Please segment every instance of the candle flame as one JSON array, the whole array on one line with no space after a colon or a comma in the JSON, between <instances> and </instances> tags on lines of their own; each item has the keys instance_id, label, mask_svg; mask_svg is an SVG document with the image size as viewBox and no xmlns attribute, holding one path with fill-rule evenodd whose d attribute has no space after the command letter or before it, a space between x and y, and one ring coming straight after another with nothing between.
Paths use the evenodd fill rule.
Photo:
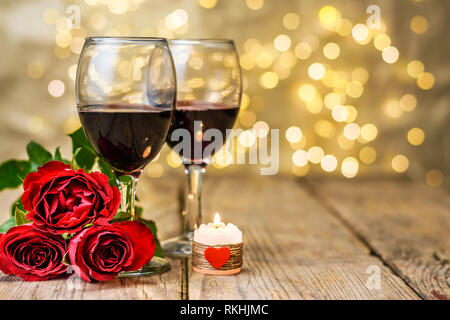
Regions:
<instances>
[{"instance_id":1,"label":"candle flame","mask_svg":"<svg viewBox=\"0 0 450 320\"><path fill-rule=\"evenodd\" d=\"M216 212L215 216L214 217L214 227L217 228L221 225L221 219L219 213Z\"/></svg>"}]
</instances>

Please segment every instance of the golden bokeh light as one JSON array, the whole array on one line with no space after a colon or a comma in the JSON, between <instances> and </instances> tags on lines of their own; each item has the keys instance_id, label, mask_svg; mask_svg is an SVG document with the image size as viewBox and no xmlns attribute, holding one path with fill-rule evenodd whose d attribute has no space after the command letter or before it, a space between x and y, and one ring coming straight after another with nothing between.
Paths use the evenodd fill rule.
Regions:
<instances>
[{"instance_id":1,"label":"golden bokeh light","mask_svg":"<svg viewBox=\"0 0 450 320\"><path fill-rule=\"evenodd\" d=\"M352 71L352 80L355 80L359 82L364 85L365 84L366 84L369 78L369 73L365 68L361 67L357 68Z\"/></svg>"},{"instance_id":2,"label":"golden bokeh light","mask_svg":"<svg viewBox=\"0 0 450 320\"><path fill-rule=\"evenodd\" d=\"M423 16L415 16L411 19L410 23L410 27L413 32L417 34L422 34L426 32L428 28L428 20Z\"/></svg>"},{"instance_id":3,"label":"golden bokeh light","mask_svg":"<svg viewBox=\"0 0 450 320\"><path fill-rule=\"evenodd\" d=\"M252 111L246 110L241 110L239 114L239 122L245 127L250 127L255 123L257 118L256 114Z\"/></svg>"},{"instance_id":4,"label":"golden bokeh light","mask_svg":"<svg viewBox=\"0 0 450 320\"><path fill-rule=\"evenodd\" d=\"M338 44L333 42L330 42L325 45L323 49L323 53L326 58L332 60L334 60L338 58L340 54L340 48Z\"/></svg>"},{"instance_id":5,"label":"golden bokeh light","mask_svg":"<svg viewBox=\"0 0 450 320\"><path fill-rule=\"evenodd\" d=\"M259 138L263 138L267 136L269 132L270 128L267 122L263 121L258 121L253 125L253 129L255 133L255 135Z\"/></svg>"},{"instance_id":6,"label":"golden bokeh light","mask_svg":"<svg viewBox=\"0 0 450 320\"><path fill-rule=\"evenodd\" d=\"M263 49L256 55L256 64L261 68L267 68L271 66L273 62L273 57L269 50Z\"/></svg>"},{"instance_id":7,"label":"golden bokeh light","mask_svg":"<svg viewBox=\"0 0 450 320\"><path fill-rule=\"evenodd\" d=\"M173 168L177 168L181 166L182 165L182 161L179 155L175 152L171 150L167 155L166 157L166 161L169 166Z\"/></svg>"},{"instance_id":8,"label":"golden bokeh light","mask_svg":"<svg viewBox=\"0 0 450 320\"><path fill-rule=\"evenodd\" d=\"M359 168L359 163L357 159L353 157L347 157L342 161L341 168L341 174L347 178L352 178L356 176L358 172Z\"/></svg>"},{"instance_id":9,"label":"golden bokeh light","mask_svg":"<svg viewBox=\"0 0 450 320\"><path fill-rule=\"evenodd\" d=\"M27 73L30 78L37 79L41 78L44 72L44 68L42 63L40 62L33 62L27 65Z\"/></svg>"},{"instance_id":10,"label":"golden bokeh light","mask_svg":"<svg viewBox=\"0 0 450 320\"><path fill-rule=\"evenodd\" d=\"M428 172L426 176L426 181L429 186L433 187L437 187L441 186L444 180L444 178L443 173L439 170L437 170L433 169Z\"/></svg>"},{"instance_id":11,"label":"golden bokeh light","mask_svg":"<svg viewBox=\"0 0 450 320\"><path fill-rule=\"evenodd\" d=\"M291 40L290 37L284 34L279 34L274 40L274 45L275 49L281 52L285 52L286 51L290 48L291 44Z\"/></svg>"},{"instance_id":12,"label":"golden bokeh light","mask_svg":"<svg viewBox=\"0 0 450 320\"><path fill-rule=\"evenodd\" d=\"M406 94L402 96L400 100L400 108L404 111L409 112L413 111L416 108L417 104L417 99L414 95L410 94Z\"/></svg>"},{"instance_id":13,"label":"golden bokeh light","mask_svg":"<svg viewBox=\"0 0 450 320\"><path fill-rule=\"evenodd\" d=\"M41 132L43 130L44 126L44 121L42 117L38 116L32 116L28 118L27 123L27 129L33 134L37 134Z\"/></svg>"},{"instance_id":14,"label":"golden bokeh light","mask_svg":"<svg viewBox=\"0 0 450 320\"><path fill-rule=\"evenodd\" d=\"M203 8L210 9L215 7L217 3L217 0L198 0L199 5L203 7Z\"/></svg>"},{"instance_id":15,"label":"golden bokeh light","mask_svg":"<svg viewBox=\"0 0 450 320\"><path fill-rule=\"evenodd\" d=\"M262 74L259 79L259 83L263 88L268 89L272 89L276 87L278 85L279 79L278 75L274 72L270 71Z\"/></svg>"},{"instance_id":16,"label":"golden bokeh light","mask_svg":"<svg viewBox=\"0 0 450 320\"><path fill-rule=\"evenodd\" d=\"M409 76L413 78L417 78L419 75L423 73L425 69L424 65L421 61L417 60L412 60L414 61L409 62L407 66L407 72Z\"/></svg>"},{"instance_id":17,"label":"golden bokeh light","mask_svg":"<svg viewBox=\"0 0 450 320\"><path fill-rule=\"evenodd\" d=\"M296 166L300 167L304 166L308 164L308 153L304 150L297 150L293 153L292 157L292 161Z\"/></svg>"},{"instance_id":18,"label":"golden bokeh light","mask_svg":"<svg viewBox=\"0 0 450 320\"><path fill-rule=\"evenodd\" d=\"M295 126L290 126L286 131L285 135L287 140L292 143L295 143L300 141L303 135L302 130L299 128Z\"/></svg>"},{"instance_id":19,"label":"golden bokeh light","mask_svg":"<svg viewBox=\"0 0 450 320\"><path fill-rule=\"evenodd\" d=\"M369 123L364 125L361 127L361 133L360 131L361 138L362 138L366 141L372 141L376 138L378 134L378 130L376 126L373 124Z\"/></svg>"},{"instance_id":20,"label":"golden bokeh light","mask_svg":"<svg viewBox=\"0 0 450 320\"><path fill-rule=\"evenodd\" d=\"M151 163L147 165L145 169L147 176L151 178L159 178L163 175L164 171L164 170L163 166L159 163Z\"/></svg>"},{"instance_id":21,"label":"golden bokeh light","mask_svg":"<svg viewBox=\"0 0 450 320\"><path fill-rule=\"evenodd\" d=\"M319 63L312 63L308 69L308 73L309 77L315 80L319 80L323 78L325 74L326 70L323 64Z\"/></svg>"},{"instance_id":22,"label":"golden bokeh light","mask_svg":"<svg viewBox=\"0 0 450 320\"><path fill-rule=\"evenodd\" d=\"M254 146L257 141L257 137L253 129L243 131L239 136L238 139L239 144L240 144L244 147L248 148Z\"/></svg>"},{"instance_id":23,"label":"golden bokeh light","mask_svg":"<svg viewBox=\"0 0 450 320\"><path fill-rule=\"evenodd\" d=\"M321 166L323 170L327 172L331 172L335 170L337 167L338 163L337 158L333 155L327 154L329 155L325 155L321 160Z\"/></svg>"},{"instance_id":24,"label":"golden bokeh light","mask_svg":"<svg viewBox=\"0 0 450 320\"><path fill-rule=\"evenodd\" d=\"M352 149L355 143L354 140L350 140L346 138L343 134L340 134L338 137L337 141L340 148L344 150L348 150Z\"/></svg>"},{"instance_id":25,"label":"golden bokeh light","mask_svg":"<svg viewBox=\"0 0 450 320\"><path fill-rule=\"evenodd\" d=\"M433 74L429 72L424 72L420 74L417 79L417 84L420 89L424 90L428 90L432 88L434 86L435 82L435 78Z\"/></svg>"},{"instance_id":26,"label":"golden bokeh light","mask_svg":"<svg viewBox=\"0 0 450 320\"><path fill-rule=\"evenodd\" d=\"M332 117L335 121L339 122L343 122L347 119L348 115L348 110L345 106L339 105L338 105L334 107L332 111Z\"/></svg>"},{"instance_id":27,"label":"golden bokeh light","mask_svg":"<svg viewBox=\"0 0 450 320\"><path fill-rule=\"evenodd\" d=\"M403 114L403 111L400 105L400 102L396 100L390 100L386 102L383 107L384 111L388 117L396 119L396 118L400 118Z\"/></svg>"},{"instance_id":28,"label":"golden bokeh light","mask_svg":"<svg viewBox=\"0 0 450 320\"><path fill-rule=\"evenodd\" d=\"M324 152L322 148L318 146L312 146L308 151L308 160L312 163L316 164L320 163L322 159L324 156Z\"/></svg>"},{"instance_id":29,"label":"golden bokeh light","mask_svg":"<svg viewBox=\"0 0 450 320\"><path fill-rule=\"evenodd\" d=\"M48 86L48 91L51 96L55 97L59 97L63 95L65 90L65 86L63 82L60 80L56 79L51 81Z\"/></svg>"},{"instance_id":30,"label":"golden bokeh light","mask_svg":"<svg viewBox=\"0 0 450 320\"><path fill-rule=\"evenodd\" d=\"M346 119L345 118L345 122L349 123L355 121L358 115L357 109L353 106L349 105L347 105L345 106L348 112L348 115Z\"/></svg>"},{"instance_id":31,"label":"golden bokeh light","mask_svg":"<svg viewBox=\"0 0 450 320\"><path fill-rule=\"evenodd\" d=\"M322 7L319 11L319 19L321 23L327 26L333 26L337 24L340 18L340 13L335 7L329 5Z\"/></svg>"},{"instance_id":32,"label":"golden bokeh light","mask_svg":"<svg viewBox=\"0 0 450 320\"><path fill-rule=\"evenodd\" d=\"M342 103L343 103L341 96L336 93L332 92L332 93L327 94L324 99L324 103L327 109L333 110L335 106L339 105Z\"/></svg>"},{"instance_id":33,"label":"golden bokeh light","mask_svg":"<svg viewBox=\"0 0 450 320\"><path fill-rule=\"evenodd\" d=\"M406 172L409 166L409 161L407 157L401 154L394 156L391 162L392 168L395 172L401 173Z\"/></svg>"},{"instance_id":34,"label":"golden bokeh light","mask_svg":"<svg viewBox=\"0 0 450 320\"><path fill-rule=\"evenodd\" d=\"M382 57L384 61L390 64L396 63L399 57L399 52L397 48L392 46L390 46L383 49L382 53Z\"/></svg>"},{"instance_id":35,"label":"golden bokeh light","mask_svg":"<svg viewBox=\"0 0 450 320\"><path fill-rule=\"evenodd\" d=\"M377 155L376 151L373 147L367 146L361 149L359 153L359 157L362 163L363 162L365 164L372 164L376 159Z\"/></svg>"},{"instance_id":36,"label":"golden bokeh light","mask_svg":"<svg viewBox=\"0 0 450 320\"><path fill-rule=\"evenodd\" d=\"M285 14L282 21L285 28L289 30L294 30L298 28L300 24L300 19L298 15L295 13L291 12L286 14Z\"/></svg>"},{"instance_id":37,"label":"golden bokeh light","mask_svg":"<svg viewBox=\"0 0 450 320\"><path fill-rule=\"evenodd\" d=\"M300 86L298 90L298 95L300 99L306 102L308 102L312 101L315 97L316 93L316 89L312 85L308 84L304 84Z\"/></svg>"},{"instance_id":38,"label":"golden bokeh light","mask_svg":"<svg viewBox=\"0 0 450 320\"><path fill-rule=\"evenodd\" d=\"M108 3L108 8L110 12L117 15L126 13L129 8L129 0L109 0Z\"/></svg>"},{"instance_id":39,"label":"golden bokeh light","mask_svg":"<svg viewBox=\"0 0 450 320\"><path fill-rule=\"evenodd\" d=\"M301 42L296 46L294 51L296 56L300 59L302 60L306 60L307 59L311 56L312 50L310 44L303 42Z\"/></svg>"},{"instance_id":40,"label":"golden bokeh light","mask_svg":"<svg viewBox=\"0 0 450 320\"><path fill-rule=\"evenodd\" d=\"M353 98L358 98L362 95L364 91L364 87L363 86L359 81L355 80L353 80L346 85L346 91L347 95Z\"/></svg>"},{"instance_id":41,"label":"golden bokeh light","mask_svg":"<svg viewBox=\"0 0 450 320\"><path fill-rule=\"evenodd\" d=\"M415 146L421 145L423 142L425 138L425 134L423 130L420 128L413 128L409 130L407 134L407 139L409 143Z\"/></svg>"},{"instance_id":42,"label":"golden bokeh light","mask_svg":"<svg viewBox=\"0 0 450 320\"><path fill-rule=\"evenodd\" d=\"M309 101L307 101L305 106L307 110L311 113L315 114L319 113L322 109L323 107L323 103L321 99L319 97L315 96Z\"/></svg>"},{"instance_id":43,"label":"golden bokeh light","mask_svg":"<svg viewBox=\"0 0 450 320\"><path fill-rule=\"evenodd\" d=\"M264 0L246 0L246 3L249 9L250 8L252 10L258 10L262 8L264 4Z\"/></svg>"},{"instance_id":44,"label":"golden bokeh light","mask_svg":"<svg viewBox=\"0 0 450 320\"><path fill-rule=\"evenodd\" d=\"M336 29L336 33L341 36L347 36L351 34L353 26L351 21L347 19L341 19L337 22Z\"/></svg>"},{"instance_id":45,"label":"golden bokeh light","mask_svg":"<svg viewBox=\"0 0 450 320\"><path fill-rule=\"evenodd\" d=\"M374 40L374 45L377 50L382 51L391 45L391 39L388 35L384 34L380 34L376 36Z\"/></svg>"},{"instance_id":46,"label":"golden bokeh light","mask_svg":"<svg viewBox=\"0 0 450 320\"><path fill-rule=\"evenodd\" d=\"M348 139L351 140L355 140L359 138L361 130L359 125L355 123L349 123L344 127L343 132L344 136Z\"/></svg>"},{"instance_id":47,"label":"golden bokeh light","mask_svg":"<svg viewBox=\"0 0 450 320\"><path fill-rule=\"evenodd\" d=\"M316 123L314 127L315 131L320 137L328 139L333 137L334 136L336 132L336 128L334 124L332 122L325 119L321 119L316 122Z\"/></svg>"},{"instance_id":48,"label":"golden bokeh light","mask_svg":"<svg viewBox=\"0 0 450 320\"><path fill-rule=\"evenodd\" d=\"M370 32L367 26L363 24L356 24L352 29L352 35L355 40L360 44L366 44L370 42Z\"/></svg>"},{"instance_id":49,"label":"golden bokeh light","mask_svg":"<svg viewBox=\"0 0 450 320\"><path fill-rule=\"evenodd\" d=\"M60 16L58 9L54 8L47 8L43 13L43 19L46 24L50 25L54 25Z\"/></svg>"},{"instance_id":50,"label":"golden bokeh light","mask_svg":"<svg viewBox=\"0 0 450 320\"><path fill-rule=\"evenodd\" d=\"M68 70L68 75L71 80L75 81L77 69L77 64L74 64L70 66Z\"/></svg>"}]
</instances>

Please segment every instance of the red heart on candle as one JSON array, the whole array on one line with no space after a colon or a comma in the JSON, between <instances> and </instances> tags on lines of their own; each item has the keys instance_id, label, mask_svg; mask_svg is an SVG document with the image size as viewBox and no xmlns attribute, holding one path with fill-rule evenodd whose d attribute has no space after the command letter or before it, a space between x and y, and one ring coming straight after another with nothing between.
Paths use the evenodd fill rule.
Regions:
<instances>
[{"instance_id":1,"label":"red heart on candle","mask_svg":"<svg viewBox=\"0 0 450 320\"><path fill-rule=\"evenodd\" d=\"M208 247L204 252L205 259L216 269L220 269L229 259L231 254L229 248L227 247L216 248L212 247Z\"/></svg>"}]
</instances>

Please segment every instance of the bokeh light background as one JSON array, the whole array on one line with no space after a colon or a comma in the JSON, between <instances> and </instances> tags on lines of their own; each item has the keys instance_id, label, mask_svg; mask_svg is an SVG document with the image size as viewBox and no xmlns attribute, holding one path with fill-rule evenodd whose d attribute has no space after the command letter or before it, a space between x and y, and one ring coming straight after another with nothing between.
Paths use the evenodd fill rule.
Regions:
<instances>
[{"instance_id":1,"label":"bokeh light background","mask_svg":"<svg viewBox=\"0 0 450 320\"><path fill-rule=\"evenodd\" d=\"M110 0L1 0L0 5L0 94L0 160L25 157L25 144L32 138L52 150L61 144L65 156L70 156L70 141L65 135L80 126L75 106L74 81L77 61L85 36L150 36L200 38L230 38L236 41L244 77L244 94L237 127L246 130L236 141L248 148L256 148L256 137L265 135L268 129L280 129L280 173L301 176L333 176L350 178L384 176L407 176L426 183L432 187L449 187L450 153L450 45L448 41L450 2L445 0L323 1L311 0ZM175 173L181 174L180 159L165 147L159 157L145 169L146 176L159 179ZM229 174L234 171L245 170L259 172L257 166L228 165L231 155L221 154L214 162L208 174ZM381 25L379 29L368 29L366 8L374 3L381 8ZM80 28L70 28L70 14L66 11L72 4L80 8ZM204 85L204 81L195 78L194 85Z\"/></svg>"}]
</instances>

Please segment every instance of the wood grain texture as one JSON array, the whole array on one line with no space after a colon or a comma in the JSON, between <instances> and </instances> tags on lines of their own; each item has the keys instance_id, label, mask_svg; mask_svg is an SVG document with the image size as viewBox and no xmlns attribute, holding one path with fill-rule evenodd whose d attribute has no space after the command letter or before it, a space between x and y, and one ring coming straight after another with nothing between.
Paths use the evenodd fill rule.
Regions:
<instances>
[{"instance_id":1,"label":"wood grain texture","mask_svg":"<svg viewBox=\"0 0 450 320\"><path fill-rule=\"evenodd\" d=\"M164 274L159 276L146 277L129 279L115 279L112 281L101 283L88 283L82 280L78 276L73 275L67 279L50 280L41 282L24 282L18 277L13 275L9 276L2 274L0 277L0 300L20 300L25 299L38 300L43 299L60 300L90 300L94 299L103 300L126 300L173 299L180 299L181 295L180 288L180 261L170 260L172 266L171 270Z\"/></svg>"},{"instance_id":2,"label":"wood grain texture","mask_svg":"<svg viewBox=\"0 0 450 320\"><path fill-rule=\"evenodd\" d=\"M58 279L41 282L25 282L16 276L8 276L0 273L0 300L7 299L112 299L129 299L133 300L142 299L181 299L182 295L181 287L182 271L180 261L171 259L171 270L163 275L157 276L128 279L116 279L110 282L93 284L85 282L77 276L73 275L67 279ZM179 188L178 179L155 179L149 180L143 179L139 185L138 192L140 199L140 204L144 209L144 218L156 220L160 239L172 236L178 232L179 224L177 195ZM13 192L0 194L0 200L10 204L17 197ZM7 219L7 213L3 219Z\"/></svg>"},{"instance_id":3,"label":"wood grain texture","mask_svg":"<svg viewBox=\"0 0 450 320\"><path fill-rule=\"evenodd\" d=\"M328 204L330 209L352 229L354 233L363 239L372 249L378 255L424 299L450 299L450 198L448 194L441 190L431 188L425 185L404 181L321 181L313 183L314 188L321 199Z\"/></svg>"},{"instance_id":4,"label":"wood grain texture","mask_svg":"<svg viewBox=\"0 0 450 320\"><path fill-rule=\"evenodd\" d=\"M210 222L215 211L220 212L225 222L230 220L242 229L244 237L244 268L240 274L233 276L211 276L190 272L189 285L189 299L418 299L417 295L375 257L370 255L368 248L360 241L293 179L289 178L263 177L256 177L252 179L244 178L213 179L214 181L205 180L203 197L204 203L204 219ZM381 271L381 290L369 289L365 285L369 275L365 272L370 265L377 265Z\"/></svg>"}]
</instances>

